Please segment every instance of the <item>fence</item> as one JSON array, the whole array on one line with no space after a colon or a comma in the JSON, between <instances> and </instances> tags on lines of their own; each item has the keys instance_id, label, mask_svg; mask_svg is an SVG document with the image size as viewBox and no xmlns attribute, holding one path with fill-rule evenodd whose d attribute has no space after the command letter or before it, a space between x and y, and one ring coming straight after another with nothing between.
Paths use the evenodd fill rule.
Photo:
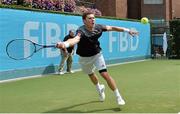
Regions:
<instances>
[{"instance_id":1,"label":"fence","mask_svg":"<svg viewBox=\"0 0 180 114\"><path fill-rule=\"evenodd\" d=\"M167 22L163 20L153 20L155 21L151 21L152 26L151 29L151 38L152 52L151 50L152 54L152 58L162 58L164 56L169 56L169 46L166 52L164 52L163 47L164 43L163 39L164 35L164 33L166 33L166 37L168 42L166 43L169 45L171 39L170 36L171 36L170 33L169 22Z\"/></svg>"}]
</instances>

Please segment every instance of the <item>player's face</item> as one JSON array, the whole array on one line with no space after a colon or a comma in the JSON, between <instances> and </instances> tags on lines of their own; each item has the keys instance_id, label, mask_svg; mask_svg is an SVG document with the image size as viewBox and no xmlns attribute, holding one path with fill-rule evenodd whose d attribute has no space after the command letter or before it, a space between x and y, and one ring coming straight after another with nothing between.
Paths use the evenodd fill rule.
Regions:
<instances>
[{"instance_id":1,"label":"player's face","mask_svg":"<svg viewBox=\"0 0 180 114\"><path fill-rule=\"evenodd\" d=\"M95 18L94 14L91 14L87 15L87 16L85 20L84 19L84 24L88 27L93 28L95 23Z\"/></svg>"}]
</instances>

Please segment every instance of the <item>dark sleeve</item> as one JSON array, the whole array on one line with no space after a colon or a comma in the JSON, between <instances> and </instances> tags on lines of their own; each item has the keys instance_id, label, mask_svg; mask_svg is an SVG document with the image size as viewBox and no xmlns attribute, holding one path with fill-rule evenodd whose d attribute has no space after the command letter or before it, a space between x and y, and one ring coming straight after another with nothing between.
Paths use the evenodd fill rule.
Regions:
<instances>
[{"instance_id":1,"label":"dark sleeve","mask_svg":"<svg viewBox=\"0 0 180 114\"><path fill-rule=\"evenodd\" d=\"M76 32L76 35L79 35L81 38L84 34L84 33L82 29L80 28L78 28Z\"/></svg>"},{"instance_id":2,"label":"dark sleeve","mask_svg":"<svg viewBox=\"0 0 180 114\"><path fill-rule=\"evenodd\" d=\"M97 25L98 27L99 28L103 31L107 31L106 26L106 25L99 24Z\"/></svg>"}]
</instances>

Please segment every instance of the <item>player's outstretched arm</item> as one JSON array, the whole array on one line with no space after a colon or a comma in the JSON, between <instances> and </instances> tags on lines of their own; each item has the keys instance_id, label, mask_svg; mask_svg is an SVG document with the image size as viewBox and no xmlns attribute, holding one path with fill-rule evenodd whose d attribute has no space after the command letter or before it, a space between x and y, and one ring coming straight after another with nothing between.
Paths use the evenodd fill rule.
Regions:
<instances>
[{"instance_id":1,"label":"player's outstretched arm","mask_svg":"<svg viewBox=\"0 0 180 114\"><path fill-rule=\"evenodd\" d=\"M76 44L80 41L80 35L78 35L76 36L74 38L66 40L68 41L62 42L58 42L56 45L57 48L63 49L74 46Z\"/></svg>"},{"instance_id":2,"label":"player's outstretched arm","mask_svg":"<svg viewBox=\"0 0 180 114\"><path fill-rule=\"evenodd\" d=\"M114 26L106 26L107 31L111 31L124 32L128 32L130 35L135 36L133 35L138 35L139 33L140 32L130 30L130 29L122 27Z\"/></svg>"}]
</instances>

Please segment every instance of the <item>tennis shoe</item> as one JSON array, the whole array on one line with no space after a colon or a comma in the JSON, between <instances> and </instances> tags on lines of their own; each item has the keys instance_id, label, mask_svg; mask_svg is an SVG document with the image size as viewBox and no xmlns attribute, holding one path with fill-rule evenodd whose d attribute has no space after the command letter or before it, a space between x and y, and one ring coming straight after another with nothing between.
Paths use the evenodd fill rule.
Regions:
<instances>
[{"instance_id":1,"label":"tennis shoe","mask_svg":"<svg viewBox=\"0 0 180 114\"><path fill-rule=\"evenodd\" d=\"M68 71L65 73L70 73L70 74L75 72L73 71Z\"/></svg>"},{"instance_id":2,"label":"tennis shoe","mask_svg":"<svg viewBox=\"0 0 180 114\"><path fill-rule=\"evenodd\" d=\"M105 92L105 87L102 83L102 85L100 85L100 90L98 90L99 94L99 100L103 102L105 99L105 95L104 90Z\"/></svg>"},{"instance_id":3,"label":"tennis shoe","mask_svg":"<svg viewBox=\"0 0 180 114\"><path fill-rule=\"evenodd\" d=\"M58 74L61 75L63 75L65 73L61 71L60 70Z\"/></svg>"},{"instance_id":4,"label":"tennis shoe","mask_svg":"<svg viewBox=\"0 0 180 114\"><path fill-rule=\"evenodd\" d=\"M118 105L125 105L125 101L123 100L121 96L119 96L116 98Z\"/></svg>"}]
</instances>

